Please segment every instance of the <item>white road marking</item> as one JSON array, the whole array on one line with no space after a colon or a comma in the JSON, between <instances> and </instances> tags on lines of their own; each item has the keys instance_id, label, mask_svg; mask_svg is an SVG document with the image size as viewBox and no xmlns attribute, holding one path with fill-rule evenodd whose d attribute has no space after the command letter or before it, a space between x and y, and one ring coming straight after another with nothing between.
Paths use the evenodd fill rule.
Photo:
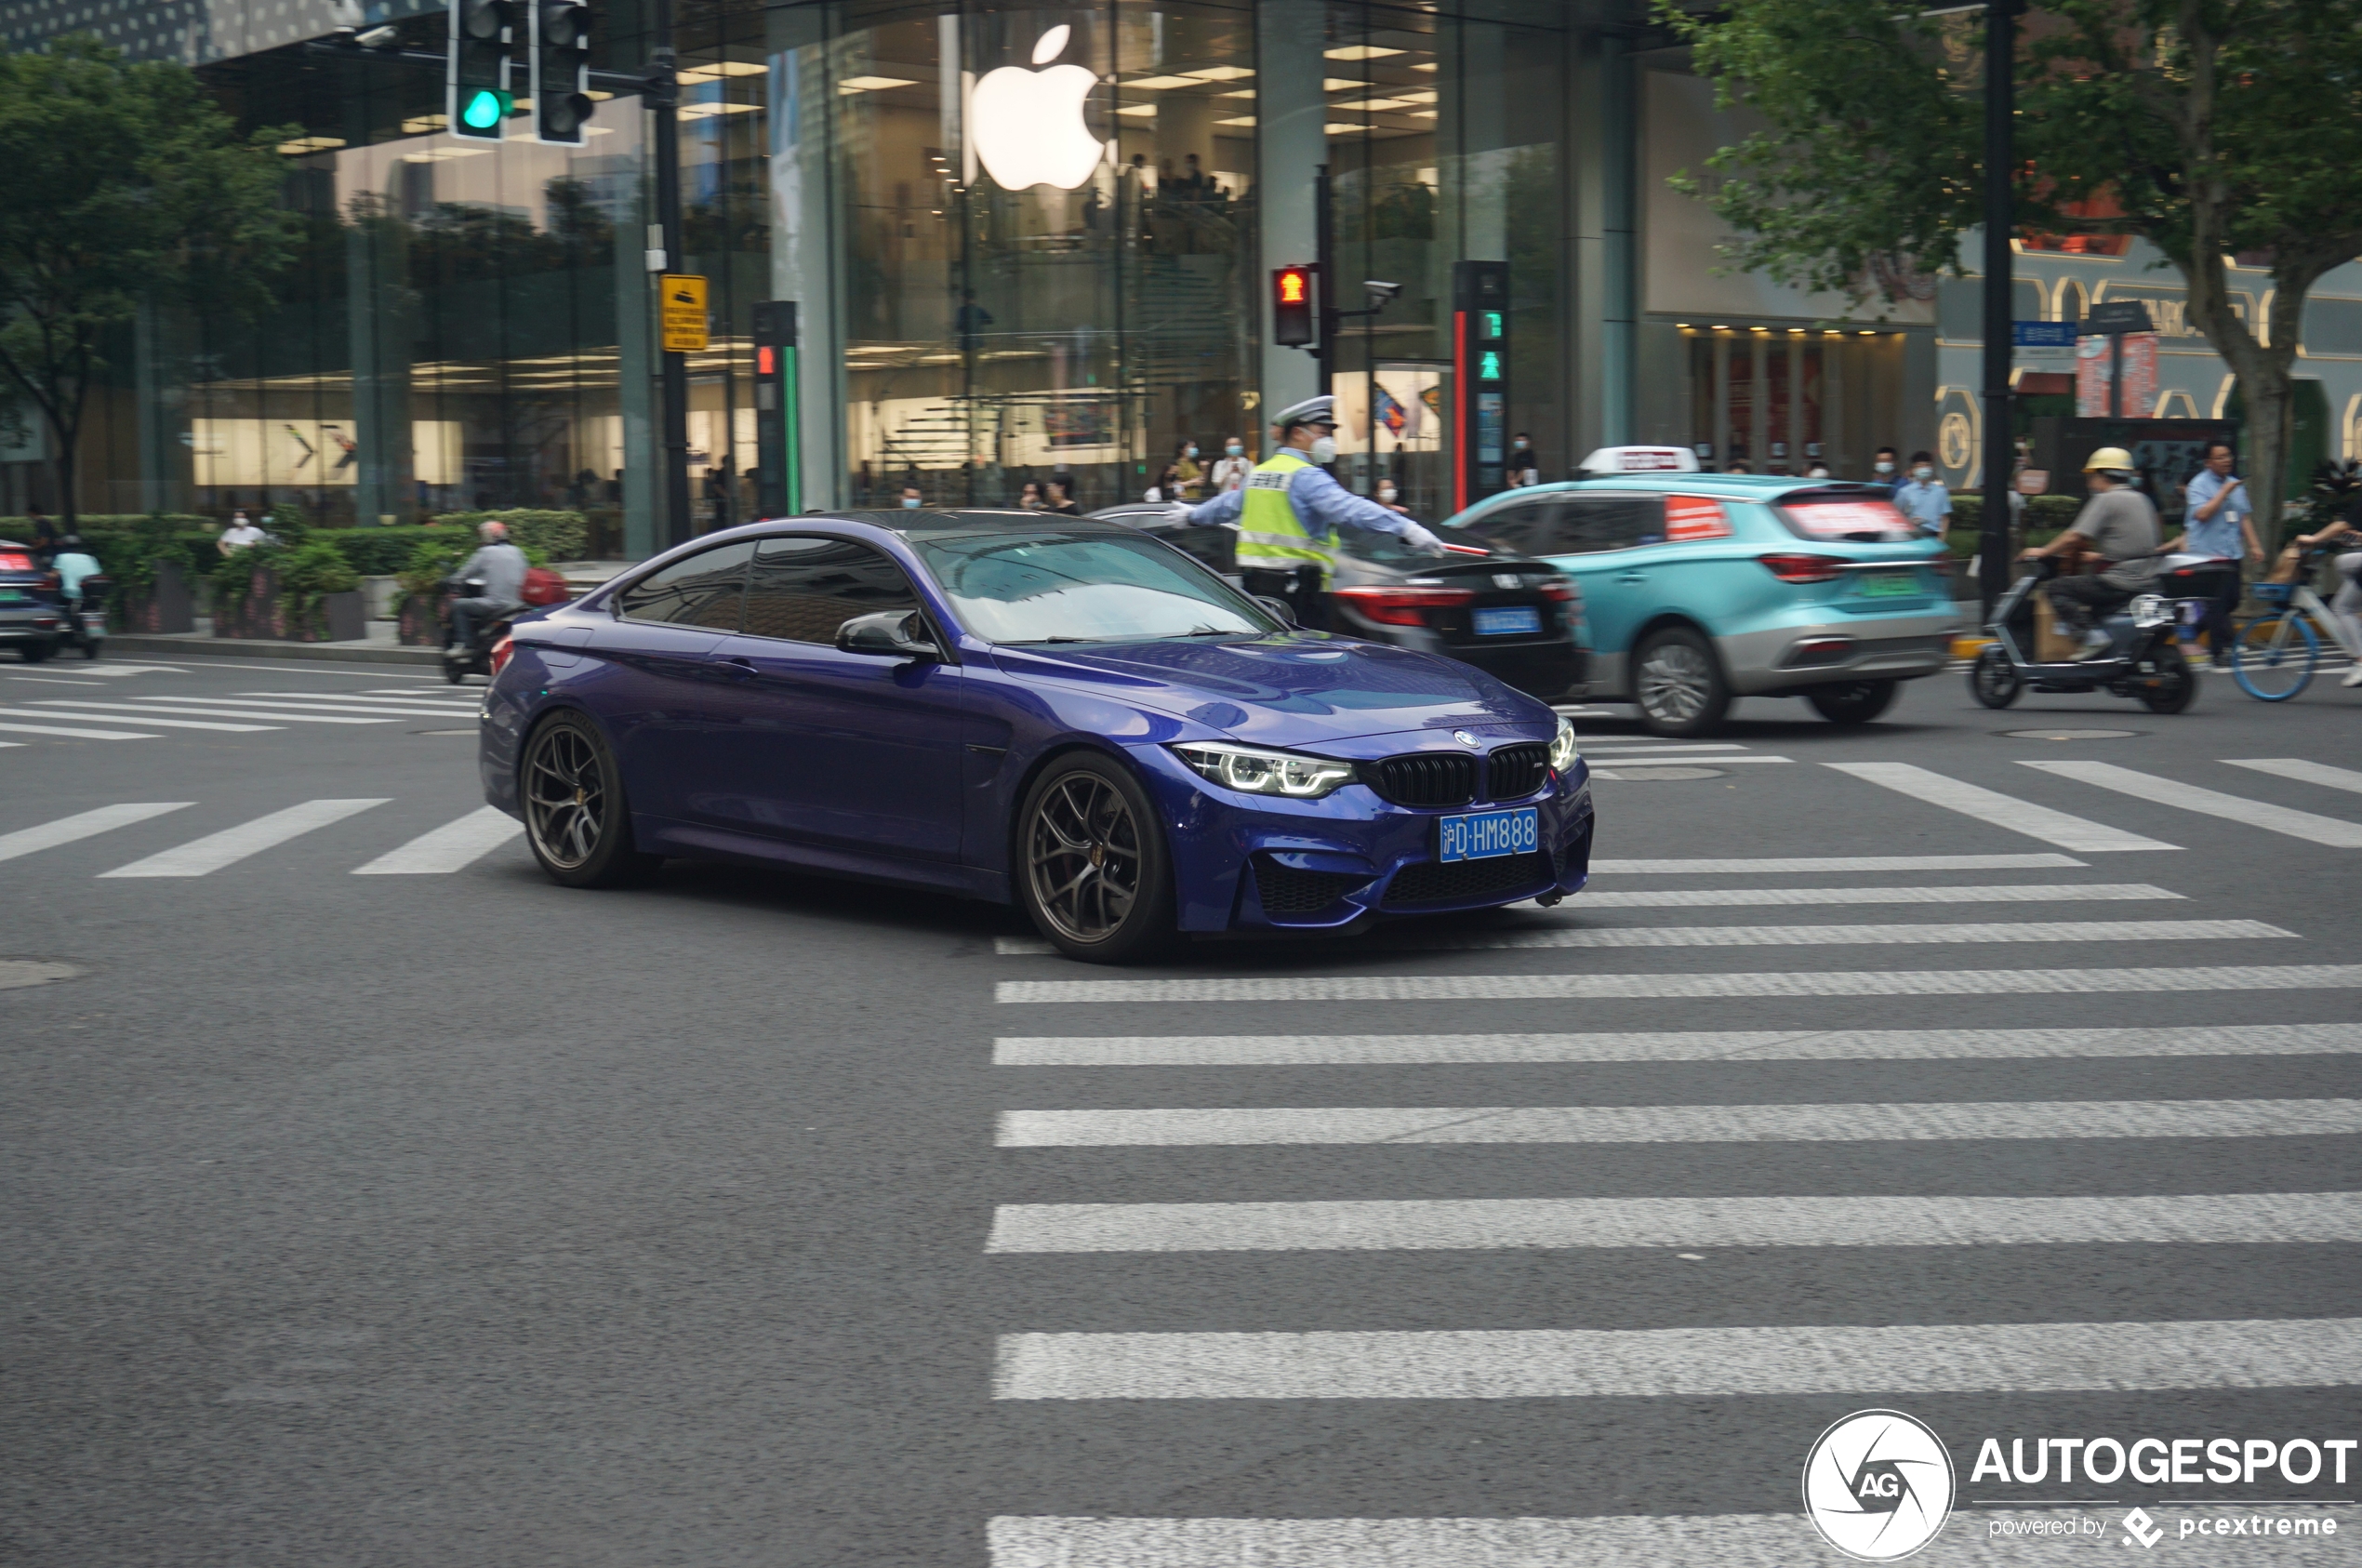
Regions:
<instances>
[{"instance_id":1,"label":"white road marking","mask_svg":"<svg viewBox=\"0 0 2362 1568\"><path fill-rule=\"evenodd\" d=\"M2035 942L2294 939L2298 934L2249 919L2177 921L1946 923L1716 926L1533 928L1475 934L1392 932L1359 937L1360 945L1393 950L1456 951L1468 950L1619 950L1651 948L1976 944ZM1043 938L997 937L995 952L1001 955L1052 955L1057 950Z\"/></svg>"},{"instance_id":2,"label":"white road marking","mask_svg":"<svg viewBox=\"0 0 2362 1568\"><path fill-rule=\"evenodd\" d=\"M64 678L20 676L10 676L11 681L34 684L69 684L81 688L106 689L103 682Z\"/></svg>"},{"instance_id":3,"label":"white road marking","mask_svg":"<svg viewBox=\"0 0 2362 1568\"><path fill-rule=\"evenodd\" d=\"M1931 804L2080 853L2104 853L2174 849L2180 847L1978 787L1909 764L1865 762L1826 764L1832 768Z\"/></svg>"},{"instance_id":4,"label":"white road marking","mask_svg":"<svg viewBox=\"0 0 2362 1568\"><path fill-rule=\"evenodd\" d=\"M398 698L354 694L309 694L271 692L245 692L235 694L231 700L258 699L276 699L297 701L308 706L336 706L365 711L431 708L448 712L473 712L476 705L474 700L448 700L429 697Z\"/></svg>"},{"instance_id":5,"label":"white road marking","mask_svg":"<svg viewBox=\"0 0 2362 1568\"><path fill-rule=\"evenodd\" d=\"M1588 868L1593 875L1633 874L1705 874L1849 872L2020 870L2085 867L2086 862L2057 853L1997 855L1870 856L1732 858L1725 857L1598 859Z\"/></svg>"},{"instance_id":6,"label":"white road marking","mask_svg":"<svg viewBox=\"0 0 2362 1568\"><path fill-rule=\"evenodd\" d=\"M2362 963L1984 971L1963 970L1806 973L1789 972L1690 974L1398 976L1175 978L1148 980L998 981L994 1000L1002 1003L1232 1002L1260 1004L1285 1002L1534 1000L2038 994L2346 989L2362 986Z\"/></svg>"},{"instance_id":7,"label":"white road marking","mask_svg":"<svg viewBox=\"0 0 2362 1568\"><path fill-rule=\"evenodd\" d=\"M2100 762L2028 760L2020 764L2143 800L2213 817L2331 847L2362 848L2362 824L2220 792Z\"/></svg>"},{"instance_id":8,"label":"white road marking","mask_svg":"<svg viewBox=\"0 0 2362 1568\"><path fill-rule=\"evenodd\" d=\"M1738 755L1667 756L1664 753L1586 753L1586 760L1607 764L1614 767L1629 768L1658 764L1666 765L1718 766L1745 764L1790 764L1794 759L1784 756L1757 754ZM1604 775L1605 769L1594 769Z\"/></svg>"},{"instance_id":9,"label":"white road marking","mask_svg":"<svg viewBox=\"0 0 2362 1568\"><path fill-rule=\"evenodd\" d=\"M1789 1568L1840 1561L1798 1509L1771 1514L1650 1516L1414 1518L1173 1518L999 1516L989 1522L989 1568ZM1957 1508L1929 1558L1951 1568L2027 1568L2054 1563L2061 1548L2114 1545L2117 1533L2074 1541L2045 1534L1997 1534L1997 1521L2018 1520L2057 1527L2054 1510ZM2326 1561L2321 1527L2336 1516L2320 1506L2245 1504L2233 1508L2175 1508L2174 1518L2297 1517L2306 1533L2252 1538L2236 1550L2242 1564L2313 1564Z\"/></svg>"},{"instance_id":10,"label":"white road marking","mask_svg":"<svg viewBox=\"0 0 2362 1568\"><path fill-rule=\"evenodd\" d=\"M486 805L418 837L353 870L355 875L431 874L456 872L494 849L524 833L522 824L498 808Z\"/></svg>"},{"instance_id":11,"label":"white road marking","mask_svg":"<svg viewBox=\"0 0 2362 1568\"><path fill-rule=\"evenodd\" d=\"M1966 904L2108 901L2183 900L2184 896L2149 884L2030 884L1931 886L1670 889L1645 891L1587 891L1579 897L1582 908L1690 908L1760 906Z\"/></svg>"},{"instance_id":12,"label":"white road marking","mask_svg":"<svg viewBox=\"0 0 2362 1568\"><path fill-rule=\"evenodd\" d=\"M260 732L278 727L271 724L230 723L143 715L137 722L153 727L228 732ZM82 711L60 708L55 711L0 707L0 715L25 718L62 720L86 720L102 723L123 723L122 719L107 712Z\"/></svg>"},{"instance_id":13,"label":"white road marking","mask_svg":"<svg viewBox=\"0 0 2362 1568\"><path fill-rule=\"evenodd\" d=\"M1208 1110L1006 1110L998 1115L997 1144L1003 1148L1414 1144L1572 1144L1949 1141L2091 1138L2170 1138L2347 1136L2362 1132L2362 1099L1955 1102L1531 1107L1227 1108Z\"/></svg>"},{"instance_id":14,"label":"white road marking","mask_svg":"<svg viewBox=\"0 0 2362 1568\"><path fill-rule=\"evenodd\" d=\"M144 673L187 673L186 670L177 667L124 663L119 661L110 660L103 663L88 661L75 667L79 678L99 680L127 677ZM20 679L39 679L35 677L17 677Z\"/></svg>"},{"instance_id":15,"label":"white road marking","mask_svg":"<svg viewBox=\"0 0 2362 1568\"><path fill-rule=\"evenodd\" d=\"M0 862L93 836L184 808L194 803L172 802L168 803L129 803L94 808L41 825L0 835Z\"/></svg>"},{"instance_id":16,"label":"white road marking","mask_svg":"<svg viewBox=\"0 0 2362 1568\"><path fill-rule=\"evenodd\" d=\"M200 699L155 699L138 704L61 699L34 699L35 707L54 703L65 707L147 716L197 715L236 719L268 719L274 724L295 723L338 724L359 724L395 722L391 718L298 713L244 708L207 706Z\"/></svg>"},{"instance_id":17,"label":"white road marking","mask_svg":"<svg viewBox=\"0 0 2362 1568\"><path fill-rule=\"evenodd\" d=\"M99 875L107 878L172 878L203 876L292 839L385 803L386 798L312 800L190 842Z\"/></svg>"},{"instance_id":18,"label":"white road marking","mask_svg":"<svg viewBox=\"0 0 2362 1568\"><path fill-rule=\"evenodd\" d=\"M1734 743L1666 744L1649 745L1618 741L1605 744L1598 749L1585 748L1582 753L1586 757L1604 757L1629 758L1638 756L1747 751L1752 749Z\"/></svg>"},{"instance_id":19,"label":"white road marking","mask_svg":"<svg viewBox=\"0 0 2362 1568\"><path fill-rule=\"evenodd\" d=\"M1006 1204L997 1207L986 1251L995 1253L1045 1253L1641 1248L1993 1246L2077 1244L2328 1244L2362 1242L2362 1191L2086 1197L1758 1197L1304 1202L1278 1203Z\"/></svg>"},{"instance_id":20,"label":"white road marking","mask_svg":"<svg viewBox=\"0 0 2362 1568\"><path fill-rule=\"evenodd\" d=\"M57 737L115 741L162 737L156 735L125 731L39 725L18 723L0 723L0 732L31 734Z\"/></svg>"},{"instance_id":21,"label":"white road marking","mask_svg":"<svg viewBox=\"0 0 2362 1568\"><path fill-rule=\"evenodd\" d=\"M2228 764L2324 787L2362 793L2362 772L2331 766L2304 759L2288 758L2255 758L2251 759L2221 759Z\"/></svg>"},{"instance_id":22,"label":"white road marking","mask_svg":"<svg viewBox=\"0 0 2362 1568\"><path fill-rule=\"evenodd\" d=\"M995 1039L994 1065L1078 1067L1330 1066L1522 1063L1854 1060L2051 1059L2362 1054L2362 1024L2276 1024L2161 1028L2067 1028L2015 1030L1816 1030L1654 1032L1349 1035L1018 1036Z\"/></svg>"},{"instance_id":23,"label":"white road marking","mask_svg":"<svg viewBox=\"0 0 2362 1568\"><path fill-rule=\"evenodd\" d=\"M321 713L445 717L458 711L451 708L418 705L381 708L364 708L331 700L264 699L231 697L187 698L147 695L137 700L155 706L175 706L200 701L220 707L258 712L297 711Z\"/></svg>"},{"instance_id":24,"label":"white road marking","mask_svg":"<svg viewBox=\"0 0 2362 1568\"><path fill-rule=\"evenodd\" d=\"M1469 1399L2107 1391L2349 1387L2362 1381L2362 1319L2276 1320L1575 1330L1412 1331L1298 1333L1019 1334L1002 1335L996 1348L996 1399Z\"/></svg>"}]
</instances>

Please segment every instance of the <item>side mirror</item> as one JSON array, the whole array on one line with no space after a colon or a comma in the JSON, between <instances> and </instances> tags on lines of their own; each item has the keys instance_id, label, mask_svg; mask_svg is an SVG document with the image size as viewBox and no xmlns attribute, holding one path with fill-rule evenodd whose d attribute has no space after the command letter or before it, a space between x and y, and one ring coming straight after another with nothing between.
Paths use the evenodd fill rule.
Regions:
<instances>
[{"instance_id":1,"label":"side mirror","mask_svg":"<svg viewBox=\"0 0 2362 1568\"><path fill-rule=\"evenodd\" d=\"M850 618L841 625L834 644L842 652L939 661L942 651L925 636L925 623L916 612L887 612L872 613Z\"/></svg>"},{"instance_id":2,"label":"side mirror","mask_svg":"<svg viewBox=\"0 0 2362 1568\"><path fill-rule=\"evenodd\" d=\"M1281 622L1286 628L1296 629L1299 625L1292 606L1286 601L1270 596L1255 595L1254 601Z\"/></svg>"}]
</instances>

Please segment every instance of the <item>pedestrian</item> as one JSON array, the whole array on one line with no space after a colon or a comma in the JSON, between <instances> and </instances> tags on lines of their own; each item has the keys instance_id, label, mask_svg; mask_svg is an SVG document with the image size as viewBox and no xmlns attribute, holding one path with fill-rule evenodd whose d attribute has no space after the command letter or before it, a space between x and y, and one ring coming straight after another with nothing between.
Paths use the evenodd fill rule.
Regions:
<instances>
[{"instance_id":1,"label":"pedestrian","mask_svg":"<svg viewBox=\"0 0 2362 1568\"><path fill-rule=\"evenodd\" d=\"M1514 436L1506 484L1511 487L1530 486L1539 483L1539 475L1532 439L1529 433L1520 431Z\"/></svg>"},{"instance_id":2,"label":"pedestrian","mask_svg":"<svg viewBox=\"0 0 2362 1568\"><path fill-rule=\"evenodd\" d=\"M1046 511L1054 514L1068 515L1080 515L1080 509L1071 498L1069 491L1070 481L1061 477L1054 477L1047 482L1045 486Z\"/></svg>"},{"instance_id":3,"label":"pedestrian","mask_svg":"<svg viewBox=\"0 0 2362 1568\"><path fill-rule=\"evenodd\" d=\"M2163 549L2211 558L2223 564L2206 611L2205 631L2216 669L2230 669L2234 633L2232 617L2243 594L2242 560L2263 564L2263 551L2252 524L2252 509L2242 481L2235 476L2236 452L2230 442L2215 441L2208 445L2202 468L2185 486L2184 530ZM2182 643L2185 657L2195 661L2199 655L2194 638Z\"/></svg>"},{"instance_id":4,"label":"pedestrian","mask_svg":"<svg viewBox=\"0 0 2362 1568\"><path fill-rule=\"evenodd\" d=\"M1904 481L1897 460L1897 448L1883 445L1875 450L1871 483L1884 486L1891 496Z\"/></svg>"},{"instance_id":5,"label":"pedestrian","mask_svg":"<svg viewBox=\"0 0 2362 1568\"><path fill-rule=\"evenodd\" d=\"M1732 459L1724 472L1736 475L1752 475L1754 471L1750 462L1743 458Z\"/></svg>"},{"instance_id":6,"label":"pedestrian","mask_svg":"<svg viewBox=\"0 0 2362 1568\"><path fill-rule=\"evenodd\" d=\"M224 556L263 542L266 537L262 530L254 525L243 509L234 510L232 520L217 540L217 549Z\"/></svg>"},{"instance_id":7,"label":"pedestrian","mask_svg":"<svg viewBox=\"0 0 2362 1568\"><path fill-rule=\"evenodd\" d=\"M915 510L923 506L923 494L918 484L913 480L905 483L900 491L899 505L903 510Z\"/></svg>"},{"instance_id":8,"label":"pedestrian","mask_svg":"<svg viewBox=\"0 0 2362 1568\"><path fill-rule=\"evenodd\" d=\"M56 552L59 542L59 534L56 525L38 506L28 506L28 520L31 536L30 543L36 565L46 567Z\"/></svg>"},{"instance_id":9,"label":"pedestrian","mask_svg":"<svg viewBox=\"0 0 2362 1568\"><path fill-rule=\"evenodd\" d=\"M1241 437L1232 435L1225 438L1224 456L1213 465L1211 475L1212 485L1216 495L1241 489L1253 469L1254 460L1248 453Z\"/></svg>"},{"instance_id":10,"label":"pedestrian","mask_svg":"<svg viewBox=\"0 0 2362 1568\"><path fill-rule=\"evenodd\" d=\"M1413 550L1439 556L1446 551L1440 540L1411 518L1347 491L1325 469L1335 458L1334 397L1321 394L1279 412L1270 432L1280 449L1256 468L1244 490L1223 494L1194 508L1174 507L1175 518L1199 525L1237 525L1236 563L1247 592L1286 602L1301 626L1317 631L1325 627L1327 591L1335 559L1331 535L1347 529L1394 536Z\"/></svg>"},{"instance_id":11,"label":"pedestrian","mask_svg":"<svg viewBox=\"0 0 2362 1568\"><path fill-rule=\"evenodd\" d=\"M2020 560L2037 561L2087 546L2101 556L2107 567L2096 576L2059 577L2046 590L2057 619L2068 630L2081 633L2084 659L2110 657L2113 639L2100 626L2100 619L2154 585L2158 566L2156 552L2161 531L2155 505L2137 487L2137 475L2130 453L2119 447L2102 447L2087 460L2085 472L2090 497L2070 526L2046 546L2022 551Z\"/></svg>"},{"instance_id":12,"label":"pedestrian","mask_svg":"<svg viewBox=\"0 0 2362 1568\"><path fill-rule=\"evenodd\" d=\"M1895 504L1923 532L1942 539L1948 526L1954 507L1947 488L1941 483L1931 452L1914 452L1908 479L1893 492Z\"/></svg>"},{"instance_id":13,"label":"pedestrian","mask_svg":"<svg viewBox=\"0 0 2362 1568\"><path fill-rule=\"evenodd\" d=\"M1017 509L1031 512L1040 512L1045 510L1041 485L1036 482L1028 481L1023 484L1015 504Z\"/></svg>"},{"instance_id":14,"label":"pedestrian","mask_svg":"<svg viewBox=\"0 0 2362 1568\"><path fill-rule=\"evenodd\" d=\"M1153 503L1181 500L1180 486L1174 465L1167 464L1159 472L1156 481L1144 492L1143 502Z\"/></svg>"},{"instance_id":15,"label":"pedestrian","mask_svg":"<svg viewBox=\"0 0 2362 1568\"><path fill-rule=\"evenodd\" d=\"M1375 491L1375 498L1379 503L1395 511L1408 514L1408 508L1400 504L1400 492L1395 481L1390 477L1381 477Z\"/></svg>"},{"instance_id":16,"label":"pedestrian","mask_svg":"<svg viewBox=\"0 0 2362 1568\"><path fill-rule=\"evenodd\" d=\"M1193 440L1185 439L1177 445L1175 457L1170 470L1181 492L1177 497L1168 492L1167 499L1179 498L1194 503L1203 498L1204 471L1199 460L1200 448Z\"/></svg>"}]
</instances>

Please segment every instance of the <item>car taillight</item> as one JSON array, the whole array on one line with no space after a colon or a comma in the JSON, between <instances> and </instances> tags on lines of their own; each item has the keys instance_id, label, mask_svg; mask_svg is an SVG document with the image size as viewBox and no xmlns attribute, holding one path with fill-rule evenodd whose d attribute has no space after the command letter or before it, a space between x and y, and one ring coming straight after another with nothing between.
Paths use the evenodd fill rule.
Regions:
<instances>
[{"instance_id":1,"label":"car taillight","mask_svg":"<svg viewBox=\"0 0 2362 1568\"><path fill-rule=\"evenodd\" d=\"M1576 595L1571 584L1561 580L1546 580L1538 585L1538 590L1545 598L1563 603L1572 601Z\"/></svg>"},{"instance_id":2,"label":"car taillight","mask_svg":"<svg viewBox=\"0 0 2362 1568\"><path fill-rule=\"evenodd\" d=\"M488 657L490 673L497 678L513 654L513 637L509 635L503 635L493 644Z\"/></svg>"},{"instance_id":3,"label":"car taillight","mask_svg":"<svg viewBox=\"0 0 2362 1568\"><path fill-rule=\"evenodd\" d=\"M1463 589L1391 587L1356 587L1336 590L1334 596L1344 600L1368 619L1383 624L1413 627L1426 625L1423 610L1466 605L1475 598L1474 591Z\"/></svg>"},{"instance_id":4,"label":"car taillight","mask_svg":"<svg viewBox=\"0 0 2362 1568\"><path fill-rule=\"evenodd\" d=\"M1849 563L1840 559L1803 553L1772 553L1758 558L1762 565L1783 582L1810 583L1835 580L1845 569Z\"/></svg>"}]
</instances>

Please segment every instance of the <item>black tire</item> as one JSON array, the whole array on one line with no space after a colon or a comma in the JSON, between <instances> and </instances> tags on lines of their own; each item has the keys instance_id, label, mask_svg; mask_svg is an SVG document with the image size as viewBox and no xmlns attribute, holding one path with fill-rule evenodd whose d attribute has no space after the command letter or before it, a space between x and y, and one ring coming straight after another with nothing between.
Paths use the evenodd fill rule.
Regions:
<instances>
[{"instance_id":1,"label":"black tire","mask_svg":"<svg viewBox=\"0 0 2362 1568\"><path fill-rule=\"evenodd\" d=\"M454 685L461 684L467 671L464 666L446 656L443 661L443 668L447 683Z\"/></svg>"},{"instance_id":2,"label":"black tire","mask_svg":"<svg viewBox=\"0 0 2362 1568\"><path fill-rule=\"evenodd\" d=\"M525 742L519 767L519 790L530 849L547 875L564 886L589 888L630 886L645 882L661 864L661 857L636 851L619 767L604 736L593 723L578 713L562 711L537 726Z\"/></svg>"},{"instance_id":3,"label":"black tire","mask_svg":"<svg viewBox=\"0 0 2362 1568\"><path fill-rule=\"evenodd\" d=\"M1652 633L1633 655L1632 688L1644 729L1660 736L1688 737L1715 733L1726 715L1732 697L1712 648L1704 636L1688 627L1673 626Z\"/></svg>"},{"instance_id":4,"label":"black tire","mask_svg":"<svg viewBox=\"0 0 2362 1568\"><path fill-rule=\"evenodd\" d=\"M1805 698L1820 715L1833 724L1851 726L1868 723L1881 715L1893 702L1901 683L1889 679L1840 683L1811 688Z\"/></svg>"},{"instance_id":5,"label":"black tire","mask_svg":"<svg viewBox=\"0 0 2362 1568\"><path fill-rule=\"evenodd\" d=\"M1061 757L1045 768L1027 794L1013 834L1013 876L1018 901L1040 933L1069 958L1113 964L1148 957L1172 944L1175 929L1175 904L1170 852L1158 815L1138 781L1121 764L1094 752L1079 751Z\"/></svg>"},{"instance_id":6,"label":"black tire","mask_svg":"<svg viewBox=\"0 0 2362 1568\"><path fill-rule=\"evenodd\" d=\"M2154 675L2136 677L2138 699L2151 711L2162 714L2181 713L2191 706L2198 693L2198 677L2178 647L2168 645L2161 647L2156 656L2156 671Z\"/></svg>"},{"instance_id":7,"label":"black tire","mask_svg":"<svg viewBox=\"0 0 2362 1568\"><path fill-rule=\"evenodd\" d=\"M19 644L19 651L21 660L28 664L40 663L49 658L55 650L55 643L37 641L26 641Z\"/></svg>"},{"instance_id":8,"label":"black tire","mask_svg":"<svg viewBox=\"0 0 2362 1568\"><path fill-rule=\"evenodd\" d=\"M1978 653L1969 675L1969 684L1972 697L1982 705L1989 709L2001 710L2011 706L2023 693L2024 684L2003 649L1997 644L1989 644Z\"/></svg>"}]
</instances>

